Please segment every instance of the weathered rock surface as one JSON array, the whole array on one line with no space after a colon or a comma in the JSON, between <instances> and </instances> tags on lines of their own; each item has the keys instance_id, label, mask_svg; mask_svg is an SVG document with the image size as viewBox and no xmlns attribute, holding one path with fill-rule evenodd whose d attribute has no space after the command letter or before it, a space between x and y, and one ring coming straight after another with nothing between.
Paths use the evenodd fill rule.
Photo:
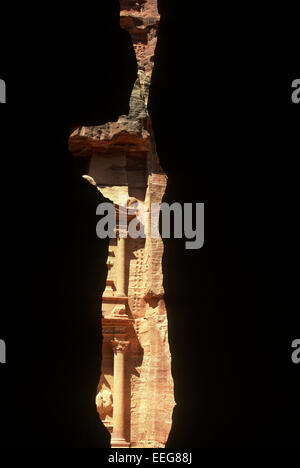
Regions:
<instances>
[{"instance_id":1,"label":"weathered rock surface","mask_svg":"<svg viewBox=\"0 0 300 468\"><path fill-rule=\"evenodd\" d=\"M149 116L147 109L148 97L153 65L154 53L157 40L157 31L159 20L159 16L157 8L156 0L134 2L126 1L120 1L121 11L121 15L120 22L122 27L127 30L131 35L138 63L138 76L130 100L130 111L128 115L121 116L118 121L98 126L77 128L73 133L70 142L70 148L74 153L86 151L87 154L89 149L97 147L105 150L109 147L125 146L127 141L129 146L135 145L140 147L149 148L150 142L153 138Z\"/></svg>"},{"instance_id":2,"label":"weathered rock surface","mask_svg":"<svg viewBox=\"0 0 300 468\"><path fill-rule=\"evenodd\" d=\"M97 403L100 416L111 433L114 446L149 447L164 447L170 431L174 404L173 385L168 338L168 327L162 282L162 266L163 244L161 238L127 238L123 244L119 238L111 239L109 252L107 284L103 297L102 323L104 336L102 372L97 395ZM92 184L96 184L100 191L117 205L137 202L149 213L152 202L160 203L166 188L166 177L159 164L147 105L159 19L156 0L121 0L121 26L131 34L138 62L138 76L131 96L129 116L120 116L118 121L95 127L82 127L75 130L70 138L70 148L75 156L80 170ZM127 343L125 349L112 350L112 343ZM124 382L116 378L116 367L119 373L124 373ZM125 293L120 294L120 288L125 289ZM125 397L121 395L124 384ZM116 416L117 411L123 413Z\"/></svg>"}]
</instances>

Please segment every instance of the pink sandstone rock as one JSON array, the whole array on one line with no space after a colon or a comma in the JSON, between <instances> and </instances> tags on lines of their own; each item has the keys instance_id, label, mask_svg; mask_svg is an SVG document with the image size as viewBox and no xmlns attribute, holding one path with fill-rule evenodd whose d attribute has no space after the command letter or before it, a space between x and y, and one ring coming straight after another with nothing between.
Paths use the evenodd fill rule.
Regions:
<instances>
[{"instance_id":1,"label":"pink sandstone rock","mask_svg":"<svg viewBox=\"0 0 300 468\"><path fill-rule=\"evenodd\" d=\"M107 282L102 304L103 348L102 372L96 400L100 417L112 435L112 447L164 447L171 428L174 397L168 336L168 327L162 282L162 266L163 244L161 240L148 237L135 239L127 238L124 243L117 238L110 241ZM147 105L159 19L156 0L121 0L121 25L131 34L138 62L138 77L131 96L129 116L120 116L119 121L95 127L82 127L75 130L70 138L70 148L87 177L108 198L118 205L120 196L129 201L137 201L148 209L153 202L161 203L167 181L159 163ZM121 342L119 350L112 343ZM123 287L126 293L118 294ZM116 369L124 376L116 375Z\"/></svg>"}]
</instances>

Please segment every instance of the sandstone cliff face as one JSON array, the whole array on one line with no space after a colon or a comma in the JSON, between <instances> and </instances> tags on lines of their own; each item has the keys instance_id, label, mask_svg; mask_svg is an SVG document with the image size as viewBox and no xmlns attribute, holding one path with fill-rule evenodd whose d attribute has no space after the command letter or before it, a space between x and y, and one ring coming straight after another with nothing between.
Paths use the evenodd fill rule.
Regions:
<instances>
[{"instance_id":1,"label":"sandstone cliff face","mask_svg":"<svg viewBox=\"0 0 300 468\"><path fill-rule=\"evenodd\" d=\"M124 367L125 381L124 385L125 399L123 403L124 421L117 420L122 428L127 447L164 447L170 432L174 403L168 335L168 327L162 282L162 266L163 244L161 238L126 238L122 255L119 239L112 239L110 243L107 284L103 297L103 356L102 373L98 389L97 404L100 417L114 438L116 422L115 408L119 407L115 399L119 398L115 374L116 360L111 347L112 340L120 340L126 344ZM129 116L120 116L118 121L95 127L82 127L75 130L70 139L70 147L83 173L87 174L103 194L117 205L138 202L148 213L152 202L160 203L166 188L166 177L159 164L147 104L159 18L156 0L121 0L121 26L131 34L138 63L138 76L131 96ZM120 433L114 446L120 446Z\"/></svg>"}]
</instances>

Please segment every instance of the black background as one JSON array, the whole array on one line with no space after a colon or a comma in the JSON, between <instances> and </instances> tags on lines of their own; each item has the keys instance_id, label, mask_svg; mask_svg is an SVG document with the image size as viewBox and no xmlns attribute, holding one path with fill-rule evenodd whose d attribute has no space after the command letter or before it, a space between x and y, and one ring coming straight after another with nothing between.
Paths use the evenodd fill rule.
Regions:
<instances>
[{"instance_id":1,"label":"black background","mask_svg":"<svg viewBox=\"0 0 300 468\"><path fill-rule=\"evenodd\" d=\"M299 443L299 366L291 362L291 342L300 336L298 294L298 156L300 107L291 102L291 81L300 77L298 29L295 10L246 6L222 10L219 6L212 12L171 1L159 1L161 20L149 104L161 163L169 179L164 202L205 202L205 246L198 251L184 249L184 240L165 240L164 278L177 406L167 447L296 447ZM60 447L69 448L108 447L108 439L93 409L94 389L99 376L99 300L105 279L105 243L95 239L95 207L102 198L77 175L67 148L68 129L75 124L94 124L114 120L128 109L128 99L137 68L127 36L118 29L118 3L111 0L102 4L100 11L69 12L64 18L60 10L30 11L28 6L6 17L6 26L1 31L1 78L7 81L7 105L1 105L2 285L1 338L6 340L8 364L1 366L1 423L3 447Z\"/></svg>"}]
</instances>

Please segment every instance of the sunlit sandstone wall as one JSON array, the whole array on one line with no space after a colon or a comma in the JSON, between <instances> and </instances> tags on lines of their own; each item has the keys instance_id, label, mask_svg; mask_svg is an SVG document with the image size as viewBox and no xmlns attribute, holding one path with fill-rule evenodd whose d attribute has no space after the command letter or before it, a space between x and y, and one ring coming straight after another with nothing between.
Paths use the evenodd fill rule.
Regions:
<instances>
[{"instance_id":1,"label":"sunlit sandstone wall","mask_svg":"<svg viewBox=\"0 0 300 468\"><path fill-rule=\"evenodd\" d=\"M103 355L102 374L99 385L97 401L100 417L114 438L114 413L116 394L114 368L115 364L111 341L116 340L128 343L124 352L125 399L123 405L125 429L123 435L127 445L116 441L114 446L147 447L164 447L170 430L174 403L166 310L163 295L161 262L163 251L162 239L126 239L124 257L125 290L120 295L120 247L118 239L111 239L109 252L107 285L103 297ZM83 127L75 131L70 139L70 148L84 171L107 198L118 205L121 194L128 202L137 200L150 210L150 203L161 202L167 182L159 164L149 116L146 108L151 77L159 17L155 0L121 0L121 26L130 32L134 45L138 62L138 76L131 98L129 115L120 117L118 121L95 127Z\"/></svg>"}]
</instances>

